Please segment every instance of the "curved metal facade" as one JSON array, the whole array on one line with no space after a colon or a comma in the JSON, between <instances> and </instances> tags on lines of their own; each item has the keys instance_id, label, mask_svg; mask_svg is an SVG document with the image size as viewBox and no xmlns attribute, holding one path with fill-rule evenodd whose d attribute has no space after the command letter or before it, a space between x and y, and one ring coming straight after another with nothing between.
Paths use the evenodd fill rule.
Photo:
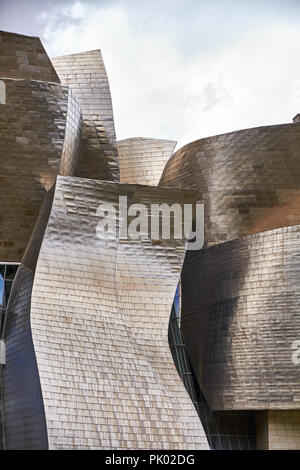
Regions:
<instances>
[{"instance_id":1,"label":"curved metal facade","mask_svg":"<svg viewBox=\"0 0 300 470\"><path fill-rule=\"evenodd\" d=\"M300 407L300 381L299 370L292 361L293 343L300 335L300 319L299 312L300 292L299 285L300 269L299 256L300 226L295 226L263 232L199 251L187 253L182 275L183 303L182 326L188 352L201 387L212 409L224 410L296 409Z\"/></svg>"},{"instance_id":2,"label":"curved metal facade","mask_svg":"<svg viewBox=\"0 0 300 470\"><path fill-rule=\"evenodd\" d=\"M1 407L4 449L77 449L208 448L207 440L192 403L176 371L168 344L168 324L171 307L185 252L185 242L117 241L107 242L96 238L97 208L101 202L117 205L120 195L127 195L129 200L146 204L163 201L184 203L192 197L190 192L104 182L96 179L120 180L111 102L108 82L100 50L56 59L55 64L65 85L49 82L57 78L50 62L45 60L35 38L21 39L14 35L3 35L0 40L6 41L12 78L0 78L1 131L0 166L1 189L5 195L0 204L1 232L0 258L8 262L22 260L13 284L2 335L6 348L6 364L1 366ZM32 79L38 72L35 62L44 61L47 70L40 69L39 81ZM20 79L26 60L29 68ZM57 174L64 175L58 177L54 198L54 184ZM29 55L20 52L21 42ZM70 176L91 176L92 180ZM71 96L70 88L78 100ZM37 220L44 199L44 204Z\"/></svg>"},{"instance_id":3,"label":"curved metal facade","mask_svg":"<svg viewBox=\"0 0 300 470\"><path fill-rule=\"evenodd\" d=\"M0 231L1 235L0 250L0 260L9 261L17 261L21 260L35 224L47 190L53 185L56 176L61 170L63 174L66 169L73 174L75 165L78 160L80 150L77 137L80 133L80 111L74 100L69 94L68 88L53 83L30 80L0 79L5 85L5 104L0 104L0 172L1 192L3 196L0 200ZM70 132L74 143L73 147L69 145Z\"/></svg>"},{"instance_id":4,"label":"curved metal facade","mask_svg":"<svg viewBox=\"0 0 300 470\"><path fill-rule=\"evenodd\" d=\"M8 449L48 449L48 441L44 407L38 370L30 322L31 297L36 265L40 248L51 209L54 192L52 188L47 194L36 225L21 264L15 277L7 308L7 312L2 337L6 345L6 365L1 367L1 397L2 401L1 412L3 424L3 448Z\"/></svg>"},{"instance_id":5,"label":"curved metal facade","mask_svg":"<svg viewBox=\"0 0 300 470\"><path fill-rule=\"evenodd\" d=\"M167 164L160 182L160 186L168 186L180 188L191 188L199 190L199 199L205 204L205 244L210 246L243 236L285 226L300 224L300 167L299 162L300 124L284 124L243 130L213 137L201 139L185 146L176 152Z\"/></svg>"},{"instance_id":6,"label":"curved metal facade","mask_svg":"<svg viewBox=\"0 0 300 470\"><path fill-rule=\"evenodd\" d=\"M198 252L187 252L182 273L182 295L183 303L181 324L187 350L196 376L210 408L214 410L276 410L279 422L288 420L288 410L295 410L294 419L298 419L300 394L299 386L300 380L299 369L292 360L294 346L299 337L299 316L297 312L299 301L299 259L300 185L300 167L299 163L300 133L299 123L249 129L200 140L187 145L174 154L166 166L159 185L181 188L198 189L198 200L205 204L205 249ZM267 446L287 448L297 448L299 441L292 424L284 437L280 429L275 430L270 418L267 414L266 426L271 434ZM260 431L257 445L261 445L262 425L261 419L257 427ZM274 437L277 432L280 442Z\"/></svg>"},{"instance_id":7,"label":"curved metal facade","mask_svg":"<svg viewBox=\"0 0 300 470\"><path fill-rule=\"evenodd\" d=\"M8 419L10 382L23 377L14 367L15 343L19 344L18 354L33 359L35 353L37 366L35 370L39 375L46 425L40 437L48 435L48 448L53 449L182 449L208 448L206 438L193 405L176 371L169 348L167 335L170 312L185 252L185 244L181 241L153 243L149 241L103 241L96 238L97 208L100 203L110 203L117 206L120 193L147 205L159 199L169 203L175 201L181 204L192 201L188 192L134 185L125 185L74 178L58 177L53 205L39 254L33 284L30 305L19 318L22 323L6 340L8 355L4 385L4 428L7 448L16 448L16 421L26 422L24 415L29 407L22 407L32 396L32 390L35 386L39 395L38 382L30 381L30 390L25 387L19 409L15 413L15 419ZM25 293L20 292L17 278L8 309L11 322L23 306ZM29 352L25 341L20 339L31 330L33 347ZM28 443L29 433L24 448L42 448L45 441ZM33 239L31 250L39 249L37 241ZM30 299L30 285L26 293ZM20 269L18 277L23 275Z\"/></svg>"},{"instance_id":8,"label":"curved metal facade","mask_svg":"<svg viewBox=\"0 0 300 470\"><path fill-rule=\"evenodd\" d=\"M82 112L83 125L82 132L82 159L81 164L75 176L103 180L120 181L120 177L116 139L111 98L108 79L100 50L95 50L82 53L63 56L51 59L54 66L63 84L69 86L80 105Z\"/></svg>"},{"instance_id":9,"label":"curved metal facade","mask_svg":"<svg viewBox=\"0 0 300 470\"><path fill-rule=\"evenodd\" d=\"M147 138L129 138L117 142L119 156L120 172L121 181L125 183L133 183L146 184L154 186L158 185L160 179L165 165L173 153L176 143L176 142L170 140Z\"/></svg>"},{"instance_id":10,"label":"curved metal facade","mask_svg":"<svg viewBox=\"0 0 300 470\"><path fill-rule=\"evenodd\" d=\"M12 449L206 449L209 445L194 407L176 370L168 342L169 317L182 266L182 326L184 339L178 330L176 317L171 325L173 351L184 359L180 373L189 382L194 369L204 395L190 382L191 394L213 446L222 448L230 437L230 448L243 448L243 438L248 438L248 448L253 448L253 411L261 410L258 444L278 448L277 432L290 448L298 445L299 439L295 430L300 408L299 372L293 361L294 342L299 338L299 313L300 167L299 162L300 124L262 127L199 140L182 148L170 158L157 187L165 162L174 150L175 142L158 139L135 138L119 141L120 172L109 85L100 50L52 59L62 84L38 39L0 32L0 179L0 262L21 262L11 290L2 337L6 347L6 365L1 361L1 413L4 448ZM185 253L186 246L183 240L119 239L97 238L98 208L102 203L114 210L118 227L123 220L119 211L119 196L128 196L128 203L143 203L148 209L152 203L183 204L197 200L205 203L206 249ZM288 422L287 437L282 437L281 425ZM184 340L193 368L183 353Z\"/></svg>"}]
</instances>

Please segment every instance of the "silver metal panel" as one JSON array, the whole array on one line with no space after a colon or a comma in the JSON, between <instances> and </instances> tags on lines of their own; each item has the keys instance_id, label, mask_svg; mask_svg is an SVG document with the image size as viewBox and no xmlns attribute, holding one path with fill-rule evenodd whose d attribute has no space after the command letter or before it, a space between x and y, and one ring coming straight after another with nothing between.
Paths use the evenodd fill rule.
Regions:
<instances>
[{"instance_id":1,"label":"silver metal panel","mask_svg":"<svg viewBox=\"0 0 300 470\"><path fill-rule=\"evenodd\" d=\"M3 426L3 445L5 449L48 449L48 442L44 408L38 371L32 337L30 322L31 294L36 264L40 247L51 209L54 191L50 190L47 194L30 241L15 278L8 304L3 336L6 346L6 365L1 368L1 396L2 400L1 415Z\"/></svg>"},{"instance_id":2,"label":"silver metal panel","mask_svg":"<svg viewBox=\"0 0 300 470\"><path fill-rule=\"evenodd\" d=\"M8 262L21 260L32 232L47 190L52 186L58 173L74 174L79 161L80 143L80 109L66 87L53 83L30 80L2 79L6 89L6 104L0 104L0 184L2 197L0 199L0 259Z\"/></svg>"},{"instance_id":3,"label":"silver metal panel","mask_svg":"<svg viewBox=\"0 0 300 470\"><path fill-rule=\"evenodd\" d=\"M30 322L42 391L50 449L184 449L207 448L207 441L195 409L178 375L172 359L167 336L170 311L185 252L185 246L181 241L153 243L149 241L101 241L95 237L97 223L96 210L101 201L117 205L119 194L127 195L136 201L148 204L153 201L178 202L190 201L190 195L184 192L133 185L124 185L77 178L58 177L54 202L39 256L32 292Z\"/></svg>"},{"instance_id":4,"label":"silver metal panel","mask_svg":"<svg viewBox=\"0 0 300 470\"><path fill-rule=\"evenodd\" d=\"M95 179L106 180L119 181L120 179L116 139L111 98L108 79L100 50L95 50L82 53L63 56L57 58L51 59L62 83L69 86L73 94L78 101L82 110L83 124L82 138L83 138L81 165L76 174L76 176Z\"/></svg>"},{"instance_id":5,"label":"silver metal panel","mask_svg":"<svg viewBox=\"0 0 300 470\"><path fill-rule=\"evenodd\" d=\"M294 342L300 338L300 317L299 313L300 293L300 225L264 232L225 243L196 252L188 252L183 269L182 280L183 303L182 308L182 327L187 349L200 385L212 409L221 410L300 409L300 372L292 357Z\"/></svg>"},{"instance_id":6,"label":"silver metal panel","mask_svg":"<svg viewBox=\"0 0 300 470\"><path fill-rule=\"evenodd\" d=\"M178 150L166 165L160 185L174 187L199 189L199 200L205 204L205 244L210 246L243 236L285 226L300 224L300 124L285 124L243 130L198 140L187 145Z\"/></svg>"},{"instance_id":7,"label":"silver metal panel","mask_svg":"<svg viewBox=\"0 0 300 470\"><path fill-rule=\"evenodd\" d=\"M170 140L139 137L141 138L131 138L122 140L117 142L119 156L120 174L121 182L128 183L133 183L146 184L154 186L158 185L160 179L165 165L173 153L176 143L176 142Z\"/></svg>"}]
</instances>

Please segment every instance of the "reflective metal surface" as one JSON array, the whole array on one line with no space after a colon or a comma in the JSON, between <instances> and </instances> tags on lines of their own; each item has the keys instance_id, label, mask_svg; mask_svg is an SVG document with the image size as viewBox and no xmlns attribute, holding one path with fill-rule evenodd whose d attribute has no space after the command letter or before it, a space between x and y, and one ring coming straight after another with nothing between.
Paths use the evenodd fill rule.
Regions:
<instances>
[{"instance_id":1,"label":"reflective metal surface","mask_svg":"<svg viewBox=\"0 0 300 470\"><path fill-rule=\"evenodd\" d=\"M114 241L98 240L95 235L98 219L95 212L102 201L117 206L120 193L147 205L154 201L186 203L191 201L191 193L169 189L132 185L126 185L75 178L58 177L52 210L40 250L30 299L33 265L39 248L38 235L33 239L23 262L26 271L20 270L18 276L30 276L29 284L22 280L22 293L16 281L8 308L10 321L19 322L18 326L9 324L5 335L7 347L7 365L4 378L4 415L6 448L44 448L47 436L49 449L183 449L208 448L205 435L191 400L188 396L174 365L168 343L167 332L170 312L185 252L185 243L181 241L164 241L153 243L149 240ZM29 432L25 438L21 429L19 435L15 430L16 421L25 420L33 394L40 400L39 414L35 414L32 443ZM9 408L9 393L18 393L8 387L14 380L18 382L22 397L18 410ZM17 343L19 355L28 361L21 374L15 363ZM46 427L40 431L41 441L36 440L36 434L43 422L42 405L45 411ZM29 382L25 375L27 368L34 369L34 355L37 363ZM37 234L43 231L45 217L41 216L37 229ZM39 374L41 390L34 374ZM30 301L24 310L25 298ZM30 330L32 334L32 345L28 334ZM29 345L22 339L26 335Z\"/></svg>"},{"instance_id":2,"label":"reflective metal surface","mask_svg":"<svg viewBox=\"0 0 300 470\"><path fill-rule=\"evenodd\" d=\"M48 442L44 408L39 376L32 336L30 321L31 297L37 258L49 216L53 198L53 190L48 192L37 222L36 226L14 281L7 309L6 317L2 335L6 345L6 365L1 368L1 390L2 404L1 411L3 427L3 449L48 449Z\"/></svg>"},{"instance_id":3,"label":"reflective metal surface","mask_svg":"<svg viewBox=\"0 0 300 470\"><path fill-rule=\"evenodd\" d=\"M59 79L39 38L26 36L8 32L0 31L0 55L1 59L0 64L0 77L9 78L37 80L60 83Z\"/></svg>"},{"instance_id":4,"label":"reflective metal surface","mask_svg":"<svg viewBox=\"0 0 300 470\"><path fill-rule=\"evenodd\" d=\"M178 372L192 400L200 419L206 434L211 450L256 450L256 436L255 413L247 411L222 411L220 412L211 410L203 394L200 389L194 372L191 366L186 349L182 332L179 326L180 314L179 290L177 290L172 308L169 326L169 343L173 358Z\"/></svg>"},{"instance_id":5,"label":"reflective metal surface","mask_svg":"<svg viewBox=\"0 0 300 470\"><path fill-rule=\"evenodd\" d=\"M300 140L300 125L296 123L249 129L200 140L187 145L173 155L166 166L159 185L181 188L193 188L198 190L198 200L205 203L205 250L187 253L182 274L182 293L183 305L181 322L187 350L195 373L210 408L215 410L276 410L275 426L270 412L265 412L265 422L257 420L258 448L299 448L300 423L299 419L300 379L299 366L292 361L293 347L300 336L299 303L299 270L300 174L299 156Z\"/></svg>"},{"instance_id":6,"label":"reflective metal surface","mask_svg":"<svg viewBox=\"0 0 300 470\"><path fill-rule=\"evenodd\" d=\"M80 167L75 175L87 178L116 181L120 180L119 166L112 105L109 84L100 49L77 54L73 54L51 59L59 76L62 83L69 86L73 94L79 103L82 111L83 124L82 135L82 158Z\"/></svg>"},{"instance_id":7,"label":"reflective metal surface","mask_svg":"<svg viewBox=\"0 0 300 470\"><path fill-rule=\"evenodd\" d=\"M300 338L300 317L299 313L300 291L299 287L300 269L300 226L294 226L261 233L235 240L196 252L187 252L182 275L182 327L187 349L200 385L211 408L218 410L300 409L300 370L292 361L293 343Z\"/></svg>"},{"instance_id":8,"label":"reflective metal surface","mask_svg":"<svg viewBox=\"0 0 300 470\"><path fill-rule=\"evenodd\" d=\"M155 186L158 185L160 179L165 165L173 153L176 143L176 142L170 140L147 138L135 138L125 139L117 142L119 155L120 173L121 181L125 183L133 183L146 184Z\"/></svg>"},{"instance_id":9,"label":"reflective metal surface","mask_svg":"<svg viewBox=\"0 0 300 470\"><path fill-rule=\"evenodd\" d=\"M248 129L198 140L181 148L174 155L167 164L159 185L181 188L199 189L199 198L205 205L205 244L209 246L246 235L286 226L300 224L300 168L299 159L300 137L300 124L296 123Z\"/></svg>"},{"instance_id":10,"label":"reflective metal surface","mask_svg":"<svg viewBox=\"0 0 300 470\"><path fill-rule=\"evenodd\" d=\"M135 138L119 141L120 171L109 85L101 53L97 50L53 59L57 74L38 39L0 32L0 218L0 263L23 260L13 283L3 329L6 351L6 365L1 365L1 410L3 447L7 449L204 449L209 447L202 425L174 365L168 342L169 317L182 266L182 327L191 369L175 317L171 323L171 344L178 369L196 406L213 448L230 448L244 448L243 438L247 438L247 448L253 448L253 417L257 410L258 448L299 448L300 371L292 360L293 344L299 337L300 164L300 123L249 129L199 140L183 147L170 158L157 187L165 162L174 150L175 142L158 139ZM128 196L129 203L185 203L197 199L205 204L206 249L185 253L185 243L179 240L101 240L96 236L97 208L101 202L116 207L119 224L118 199L121 194ZM196 376L202 389L197 391Z\"/></svg>"},{"instance_id":11,"label":"reflective metal surface","mask_svg":"<svg viewBox=\"0 0 300 470\"><path fill-rule=\"evenodd\" d=\"M73 174L79 157L79 146L76 142L76 136L80 135L80 110L66 87L53 83L29 80L1 79L5 86L6 100L5 104L0 104L0 183L1 187L0 210L0 261L20 261L23 255L36 221L47 190L52 186L58 173L67 171ZM74 146L69 146L70 134L74 142Z\"/></svg>"}]
</instances>

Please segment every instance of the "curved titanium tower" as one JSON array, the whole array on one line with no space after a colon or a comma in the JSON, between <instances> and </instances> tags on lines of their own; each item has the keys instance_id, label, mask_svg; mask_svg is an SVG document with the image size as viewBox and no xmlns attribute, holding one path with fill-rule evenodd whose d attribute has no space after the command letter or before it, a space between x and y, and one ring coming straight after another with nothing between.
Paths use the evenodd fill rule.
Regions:
<instances>
[{"instance_id":1,"label":"curved titanium tower","mask_svg":"<svg viewBox=\"0 0 300 470\"><path fill-rule=\"evenodd\" d=\"M19 263L7 305L3 304L3 282L12 283L0 276L1 324L1 445L6 449L208 449L208 444L201 423L174 365L168 342L169 317L185 254L186 244L185 240L167 240L104 238L98 236L99 214L103 207L112 209L110 222L119 227L123 220L119 208L119 196L127 196L129 203L143 203L146 208L155 202L185 204L195 200L195 192L173 189L120 183L118 157L109 86L100 50L53 59L55 71L38 39L0 32L1 53L4 58L0 68L0 102L1 112L0 181L6 200L0 203L0 265L9 276L9 263ZM170 156L172 144L168 143L165 158Z\"/></svg>"},{"instance_id":2,"label":"curved titanium tower","mask_svg":"<svg viewBox=\"0 0 300 470\"><path fill-rule=\"evenodd\" d=\"M116 141L111 98L106 70L99 50L49 59L39 39L0 32L0 226L0 368L0 447L7 449L203 449L213 448L234 449L300 449L300 322L299 317L300 283L300 123L261 127L198 140L185 146L172 155L175 145L173 141L140 137ZM126 207L145 208L148 215L153 204L175 205L182 212L185 204L199 202L205 205L205 244L202 250L188 252L186 240L155 238L143 227L135 238L121 236L127 213L121 203L126 196ZM181 281L181 319L179 313L178 286ZM106 236L99 228L104 220L107 228Z\"/></svg>"},{"instance_id":3,"label":"curved titanium tower","mask_svg":"<svg viewBox=\"0 0 300 470\"><path fill-rule=\"evenodd\" d=\"M295 123L245 130L200 140L187 145L174 154L166 165L160 184L178 188L192 188L198 191L198 200L205 203L205 250L187 252L182 273L182 329L192 366L205 397L211 409L221 411L254 410L257 418L257 447L271 449L300 447L300 378L297 351L300 336L299 295L300 162L300 125Z\"/></svg>"}]
</instances>

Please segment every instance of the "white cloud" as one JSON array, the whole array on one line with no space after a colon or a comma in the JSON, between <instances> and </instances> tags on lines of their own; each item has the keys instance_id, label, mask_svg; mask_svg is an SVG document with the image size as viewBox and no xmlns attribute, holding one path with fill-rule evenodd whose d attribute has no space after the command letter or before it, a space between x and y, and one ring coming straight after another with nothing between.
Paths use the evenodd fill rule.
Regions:
<instances>
[{"instance_id":1,"label":"white cloud","mask_svg":"<svg viewBox=\"0 0 300 470\"><path fill-rule=\"evenodd\" d=\"M113 101L117 134L118 139L135 136L146 136L176 139L180 145L199 138L243 128L289 121L300 111L300 94L299 90L300 68L298 61L298 23L277 16L268 18L270 22L247 20L247 29L232 23L232 36L228 24L213 34L211 30L215 24L221 25L221 13L214 16L204 15L203 11L182 9L182 16L159 14L159 2L154 10L156 16L151 16L148 10L134 10L123 1L100 4L78 1L67 6L59 6L40 15L39 20L44 33L42 39L50 55L54 56L97 48L101 48L109 77ZM217 38L210 47L207 37ZM192 1L180 2L191 6ZM223 17L223 24L229 18ZM234 20L238 21L237 11Z\"/></svg>"}]
</instances>

